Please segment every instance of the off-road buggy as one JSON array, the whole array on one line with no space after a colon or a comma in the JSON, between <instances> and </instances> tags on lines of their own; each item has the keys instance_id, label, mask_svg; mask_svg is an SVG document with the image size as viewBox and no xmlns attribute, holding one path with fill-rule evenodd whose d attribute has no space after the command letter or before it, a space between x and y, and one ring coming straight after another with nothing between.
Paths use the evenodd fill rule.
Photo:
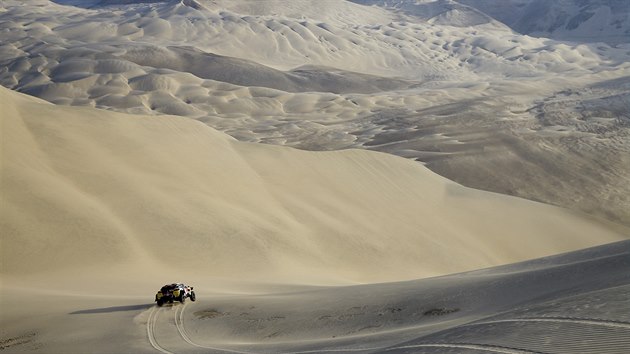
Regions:
<instances>
[{"instance_id":1,"label":"off-road buggy","mask_svg":"<svg viewBox=\"0 0 630 354\"><path fill-rule=\"evenodd\" d=\"M190 298L191 301L196 301L196 296L193 287L185 285L181 283L174 283L165 285L158 291L155 297L155 300L158 306L161 306L165 303L173 303L174 301L178 301L184 303L186 298Z\"/></svg>"}]
</instances>

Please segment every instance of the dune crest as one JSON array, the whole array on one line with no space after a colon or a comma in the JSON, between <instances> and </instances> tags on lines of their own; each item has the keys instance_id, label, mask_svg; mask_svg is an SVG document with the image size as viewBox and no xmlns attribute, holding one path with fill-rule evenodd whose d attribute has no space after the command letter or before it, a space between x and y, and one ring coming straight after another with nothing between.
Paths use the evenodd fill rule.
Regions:
<instances>
[{"instance_id":1,"label":"dune crest","mask_svg":"<svg viewBox=\"0 0 630 354\"><path fill-rule=\"evenodd\" d=\"M239 142L199 122L175 116L135 116L86 108L57 106L2 88L2 187L1 196L2 272L7 276L80 267L88 262L94 266L125 263L148 269L178 253L181 270L192 269L214 276L295 280L324 279L365 282L409 279L488 267L625 239L620 231L565 210L520 199L465 188L435 174L415 162L385 154L365 151L309 152L280 147Z\"/></svg>"}]
</instances>

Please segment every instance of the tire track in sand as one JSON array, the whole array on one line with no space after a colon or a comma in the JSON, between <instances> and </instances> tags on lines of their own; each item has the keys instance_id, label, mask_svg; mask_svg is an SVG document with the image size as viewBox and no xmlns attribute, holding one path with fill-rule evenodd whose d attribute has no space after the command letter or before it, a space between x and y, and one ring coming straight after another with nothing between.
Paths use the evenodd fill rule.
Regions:
<instances>
[{"instance_id":1,"label":"tire track in sand","mask_svg":"<svg viewBox=\"0 0 630 354\"><path fill-rule=\"evenodd\" d=\"M496 323L515 322L543 322L566 323L600 326L617 328L630 329L630 323L628 322L617 321L574 317L527 317L523 318L505 319L473 323L466 325L470 326Z\"/></svg>"},{"instance_id":2,"label":"tire track in sand","mask_svg":"<svg viewBox=\"0 0 630 354\"><path fill-rule=\"evenodd\" d=\"M296 354L319 353L348 352L372 351L376 350L391 351L404 349L423 348L432 348L471 349L495 353L510 354L532 354L541 352L530 351L522 349L497 346L478 344L442 343L422 343L422 344L394 347L386 349L382 347L368 348L353 348L331 349L326 349L299 351L284 352L283 354ZM233 350L202 345L196 343L189 338L184 326L184 312L187 304L176 307L174 319L177 330L181 338L190 345L200 348L213 350L222 352L242 354L254 354L254 352L249 352Z\"/></svg>"},{"instance_id":3,"label":"tire track in sand","mask_svg":"<svg viewBox=\"0 0 630 354\"><path fill-rule=\"evenodd\" d=\"M243 354L254 354L251 352L246 352L214 347L201 345L194 342L190 339L184 327L184 311L187 305L186 303L176 307L174 319L177 330L181 338L186 342L191 345L199 348L215 350L216 351L232 353Z\"/></svg>"},{"instance_id":4,"label":"tire track in sand","mask_svg":"<svg viewBox=\"0 0 630 354\"><path fill-rule=\"evenodd\" d=\"M214 347L201 345L194 342L189 338L184 326L184 311L187 304L176 307L175 320L175 324L180 335L187 343L195 347L214 350L224 352L242 354L256 354L261 352L247 352ZM333 349L325 349L301 351L284 352L280 352L280 354L302 354L313 353L336 352L351 352L380 350L382 347L376 348L355 348Z\"/></svg>"},{"instance_id":5,"label":"tire track in sand","mask_svg":"<svg viewBox=\"0 0 630 354\"><path fill-rule=\"evenodd\" d=\"M545 354L541 352L515 348L480 344L448 343L424 343L420 344L410 345L405 346L395 347L384 350L386 351L390 351L407 349L422 348L439 348L462 349L468 349L489 352L495 353L512 354Z\"/></svg>"},{"instance_id":6,"label":"tire track in sand","mask_svg":"<svg viewBox=\"0 0 630 354\"><path fill-rule=\"evenodd\" d=\"M327 349L285 352L284 354L339 352L354 352L380 350L383 351L392 351L419 348L435 348L468 349L494 353L511 354L524 354L543 353L526 349L494 345L470 343L420 343L402 346L397 346L389 348L355 348ZM509 319L477 323L468 325L480 325L489 323L506 322L552 322L575 323L619 328L630 329L630 323L624 322L585 318L573 318L547 317L535 318L531 318ZM187 304L176 307L174 317L175 324L179 335L185 342L194 347L229 353L244 354L253 354L253 352L240 351L203 345L198 344L191 340L186 331L184 325L184 314ZM149 338L154 348L164 353L170 353L157 344L153 333L153 329L157 320L157 312L154 307L150 315L150 319L148 323Z\"/></svg>"},{"instance_id":7,"label":"tire track in sand","mask_svg":"<svg viewBox=\"0 0 630 354\"><path fill-rule=\"evenodd\" d=\"M155 327L160 309L156 308L158 307L153 307L150 312L147 322L147 333L149 341L153 348L162 353L167 354L175 354L161 347L157 342L155 335Z\"/></svg>"}]
</instances>

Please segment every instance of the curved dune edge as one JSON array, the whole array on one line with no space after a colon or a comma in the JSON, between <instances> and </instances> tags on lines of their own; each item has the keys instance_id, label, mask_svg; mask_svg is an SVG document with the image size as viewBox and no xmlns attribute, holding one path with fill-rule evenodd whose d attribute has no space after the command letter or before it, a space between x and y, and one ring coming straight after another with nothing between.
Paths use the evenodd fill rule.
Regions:
<instances>
[{"instance_id":1,"label":"curved dune edge","mask_svg":"<svg viewBox=\"0 0 630 354\"><path fill-rule=\"evenodd\" d=\"M504 264L621 240L630 234L623 228L602 223L556 207L462 187L435 174L419 164L398 157L366 151L305 152L289 148L237 142L226 135L189 119L171 116L135 116L87 108L57 106L2 88L0 92L2 111L2 177L1 196L2 272L4 277L126 264L138 271L159 269L160 264L218 277L299 282L374 282L419 278Z\"/></svg>"}]
</instances>

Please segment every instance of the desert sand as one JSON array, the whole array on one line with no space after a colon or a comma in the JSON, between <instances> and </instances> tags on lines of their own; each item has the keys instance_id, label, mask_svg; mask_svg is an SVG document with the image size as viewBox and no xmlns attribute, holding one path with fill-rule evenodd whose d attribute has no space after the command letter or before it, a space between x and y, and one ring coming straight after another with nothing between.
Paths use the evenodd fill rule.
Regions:
<instances>
[{"instance_id":1,"label":"desert sand","mask_svg":"<svg viewBox=\"0 0 630 354\"><path fill-rule=\"evenodd\" d=\"M67 286L62 289L24 288L14 284L2 288L3 313L2 342L3 352L80 353L321 353L332 352L355 353L591 353L626 353L630 345L630 318L626 310L628 305L630 244L626 241L593 249L507 266L442 277L407 282L331 287L230 282L203 277L194 280L198 301L157 308L145 295L155 288L155 272L115 279L103 271L81 280L82 286Z\"/></svg>"},{"instance_id":2,"label":"desert sand","mask_svg":"<svg viewBox=\"0 0 630 354\"><path fill-rule=\"evenodd\" d=\"M0 85L59 104L89 106L130 113L179 115L199 120L242 141L267 143L317 151L357 148L392 153L424 164L436 173L467 186L561 206L630 226L630 154L628 120L630 49L625 32L630 27L630 9L616 1L599 0L583 6L572 0L549 3L530 0L525 12L522 0L488 1L459 1L396 1L394 8L361 5L376 3L370 0L284 1L189 0L185 1L7 0L0 3L0 24L4 30L0 47ZM584 39L571 42L553 40L557 37Z\"/></svg>"},{"instance_id":3,"label":"desert sand","mask_svg":"<svg viewBox=\"0 0 630 354\"><path fill-rule=\"evenodd\" d=\"M305 281L320 278L362 282L401 280L452 273L519 261L625 239L625 229L563 209L516 198L466 188L437 175L415 162L385 154L358 150L311 152L288 148L240 142L199 122L176 116L135 116L87 108L55 106L2 88L3 118L2 198L3 274L39 272L43 263L51 270L125 262L158 266L160 260L180 255L177 264L182 269L206 268L203 273L209 276L226 275L258 279L267 274Z\"/></svg>"},{"instance_id":4,"label":"desert sand","mask_svg":"<svg viewBox=\"0 0 630 354\"><path fill-rule=\"evenodd\" d=\"M240 142L201 123L182 117L129 115L90 108L58 106L2 88L2 346L10 352L152 352L211 352L218 348L237 348L239 352L270 352L340 348L379 350L433 331L416 330L415 316L407 317L399 327L391 316L402 310L396 300L425 312L458 306L468 291L499 293L523 287L523 300L558 295L564 287L583 286L578 294L627 282L628 242L604 248L603 255L568 260L559 267L544 261L508 269L445 278L452 290L444 290L432 280L387 285L351 286L355 284L398 281L474 270L627 239L628 229L556 207L464 187L437 175L411 160L380 153L356 150L317 152ZM173 279L183 279L197 288L199 302L156 310L152 305L153 292ZM455 314L449 325L467 323L493 313L481 311L472 315ZM509 295L490 307L494 312L517 301ZM389 313L383 323L362 317ZM539 274L548 280L529 288ZM612 291L624 303L625 289ZM559 277L537 267L559 269ZM451 305L445 291L460 299ZM486 291L480 288L478 276L486 283ZM444 322L430 328L449 328ZM624 324L613 327L625 334Z\"/></svg>"},{"instance_id":5,"label":"desert sand","mask_svg":"<svg viewBox=\"0 0 630 354\"><path fill-rule=\"evenodd\" d=\"M0 350L4 353L555 353L630 353L630 119L628 115L630 48L625 33L630 12L617 2L593 0L587 8L574 1L504 0L418 1L160 0L0 0L0 188ZM161 285L179 281L194 286L198 300L157 307L152 300Z\"/></svg>"}]
</instances>

